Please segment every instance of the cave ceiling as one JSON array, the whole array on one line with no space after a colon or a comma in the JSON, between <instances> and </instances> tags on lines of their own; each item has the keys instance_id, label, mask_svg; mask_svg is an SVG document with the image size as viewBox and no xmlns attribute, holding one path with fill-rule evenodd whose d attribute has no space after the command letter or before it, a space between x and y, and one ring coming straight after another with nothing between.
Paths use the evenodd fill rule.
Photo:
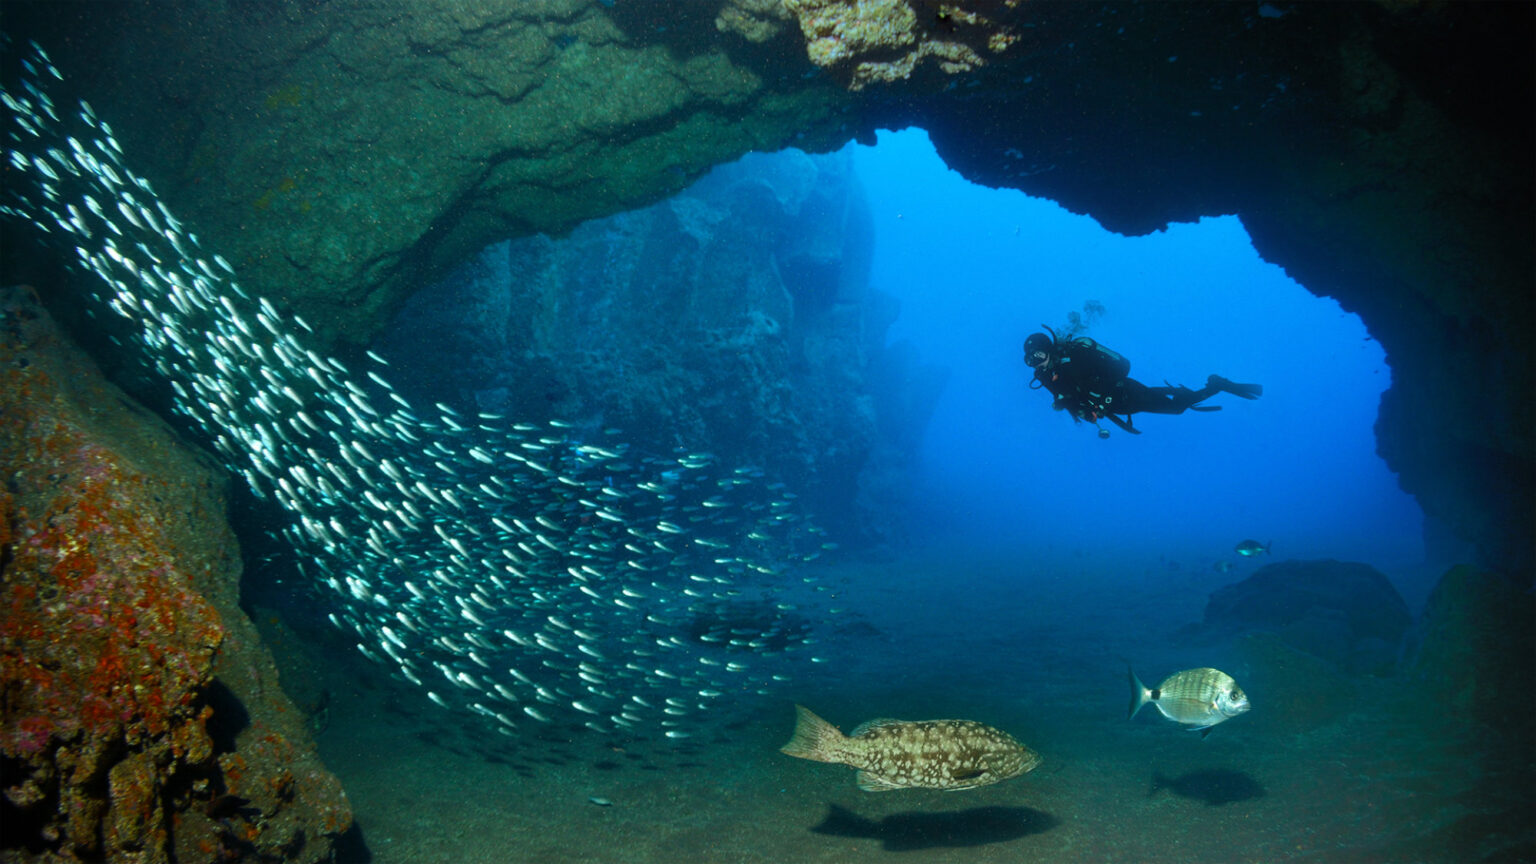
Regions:
<instances>
[{"instance_id":1,"label":"cave ceiling","mask_svg":"<svg viewBox=\"0 0 1536 864\"><path fill-rule=\"evenodd\" d=\"M414 289L491 241L541 232L558 235L584 221L660 200L742 152L790 147L827 152L882 128L925 127L946 163L975 182L1052 199L1121 233L1140 234L1207 215L1238 214L1261 254L1310 289L1359 314L1386 350L1395 375L1377 421L1379 451L1428 512L1480 547L1488 562L1530 567L1534 291L1532 3L1128 3L767 0L639 4L621 0L387 5L364 2L174 2L11 6L6 27L48 45L74 85L114 126L133 160L177 211L238 268L244 285L307 317L339 351L365 344Z\"/></svg>"}]
</instances>

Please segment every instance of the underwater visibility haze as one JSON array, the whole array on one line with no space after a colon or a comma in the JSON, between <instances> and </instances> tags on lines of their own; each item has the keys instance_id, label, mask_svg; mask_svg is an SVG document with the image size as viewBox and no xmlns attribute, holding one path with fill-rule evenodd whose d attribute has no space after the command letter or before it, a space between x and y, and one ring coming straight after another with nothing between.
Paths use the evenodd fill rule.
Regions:
<instances>
[{"instance_id":1,"label":"underwater visibility haze","mask_svg":"<svg viewBox=\"0 0 1536 864\"><path fill-rule=\"evenodd\" d=\"M924 357L938 358L952 371L924 438L925 516L981 545L1028 545L1035 553L1182 559L1221 558L1243 537L1280 538L1282 554L1413 565L1423 558L1420 513L1376 454L1372 427L1379 395L1391 383L1384 353L1356 317L1309 293L1256 255L1236 218L1220 217L1138 238L1113 236L1087 218L1019 193L975 187L943 167L922 133L882 133L879 145L854 151L878 228L871 282L900 299L902 312L888 338L910 340ZM1143 435L1132 437L1103 422L1111 437L1102 441L1050 408L1049 393L1031 391L1020 344L1043 325L1065 331L1074 315L1084 322L1082 332L1130 358L1132 378L1200 387L1211 373L1264 385L1264 396L1252 404L1225 395L1208 400L1220 413L1137 417Z\"/></svg>"},{"instance_id":2,"label":"underwater visibility haze","mask_svg":"<svg viewBox=\"0 0 1536 864\"><path fill-rule=\"evenodd\" d=\"M379 285L416 267L415 292L325 301L355 308L312 322L264 276L282 249L239 255L187 213L186 175L150 180L166 163L134 152L141 124L73 85L72 51L0 30L3 134L0 456L8 484L1 502L1 860L455 862L1534 861L1529 585L1471 566L1478 550L1424 510L1378 453L1377 421L1395 362L1359 317L1263 260L1235 212L1126 237L1046 199L967 182L914 122L812 146L685 163L675 152L624 170L667 177L674 195L635 194L550 234L504 222L477 246L458 242L484 215L470 195L445 211L415 254L376 261ZM749 34L735 61L756 62L795 14L816 67L772 84L833 77L838 95L907 80L877 63L845 78L825 53L858 40L792 2L773 14L734 3L705 32ZM688 53L691 16L663 25L623 1L576 5L540 24L559 63L642 32L663 53ZM1054 355L1036 387L1024 340L1049 330L1054 351L1108 349L1129 361L1128 375L1063 384L1100 354ZM328 206L299 169L235 210L265 221L271 208ZM1181 400L1210 381L1213 393L1180 413L1118 413L1142 383ZM264 111L299 110L313 94L308 83L271 91ZM1480 691L1492 680L1521 695L1501 711ZM337 234L394 229L378 212ZM1252 23L1301 13L1260 3ZM446 246L466 246L458 261L422 263ZM977 24L941 11L933 32ZM486 72L481 88L518 87Z\"/></svg>"}]
</instances>

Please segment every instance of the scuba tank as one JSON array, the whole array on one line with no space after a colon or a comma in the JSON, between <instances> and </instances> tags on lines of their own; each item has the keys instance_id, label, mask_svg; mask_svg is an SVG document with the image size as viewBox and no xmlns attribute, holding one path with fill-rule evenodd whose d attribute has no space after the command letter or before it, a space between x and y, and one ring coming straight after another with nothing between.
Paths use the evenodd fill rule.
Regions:
<instances>
[{"instance_id":1,"label":"scuba tank","mask_svg":"<svg viewBox=\"0 0 1536 864\"><path fill-rule=\"evenodd\" d=\"M1077 347L1083 354L1077 361L1092 364L1095 368L1095 377L1104 381L1119 381L1128 377L1130 362L1126 357L1098 343L1089 337L1079 336L1070 340L1070 344Z\"/></svg>"},{"instance_id":2,"label":"scuba tank","mask_svg":"<svg viewBox=\"0 0 1536 864\"><path fill-rule=\"evenodd\" d=\"M1041 324L1042 328L1049 334L1052 342L1052 353L1058 363L1074 362L1087 367L1087 376L1095 381L1115 382L1129 377L1130 361L1121 354L1098 343L1094 339L1084 336L1064 336L1047 325Z\"/></svg>"},{"instance_id":3,"label":"scuba tank","mask_svg":"<svg viewBox=\"0 0 1536 864\"><path fill-rule=\"evenodd\" d=\"M1113 403L1115 394L1122 391L1119 385L1128 378L1130 363L1126 357L1086 336L1062 336L1047 325L1041 327L1050 335L1056 371L1051 374L1051 381L1063 374L1072 382L1070 393L1051 388L1056 397L1053 407L1059 410L1068 410L1075 422L1088 421L1097 427L1100 419L1107 419L1130 434L1141 434L1130 423L1129 414ZM1037 377L1029 384L1032 388L1044 385L1038 370ZM1110 431L1099 426L1098 437L1107 438ZM1116 414L1125 414L1123 420Z\"/></svg>"},{"instance_id":4,"label":"scuba tank","mask_svg":"<svg viewBox=\"0 0 1536 864\"><path fill-rule=\"evenodd\" d=\"M1085 336L1076 336L1066 341L1067 348L1063 353L1068 361L1078 365L1084 373L1084 378L1096 385L1080 392L1080 396L1087 404L1087 411L1081 419L1089 419L1097 428L1099 419L1108 419L1128 433L1141 434L1131 425L1129 413L1123 421L1117 414L1122 413L1114 403L1114 395L1109 391L1118 389L1117 385L1129 377L1130 361L1125 356ZM1097 432L1100 438L1109 438L1109 430L1100 427Z\"/></svg>"}]
</instances>

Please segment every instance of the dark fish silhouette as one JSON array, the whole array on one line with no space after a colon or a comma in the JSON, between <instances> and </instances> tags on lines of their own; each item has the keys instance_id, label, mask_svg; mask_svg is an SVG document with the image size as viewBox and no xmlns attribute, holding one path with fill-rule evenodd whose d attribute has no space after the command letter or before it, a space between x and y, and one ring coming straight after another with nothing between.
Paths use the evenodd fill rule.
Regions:
<instances>
[{"instance_id":1,"label":"dark fish silhouette","mask_svg":"<svg viewBox=\"0 0 1536 864\"><path fill-rule=\"evenodd\" d=\"M884 851L895 852L942 848L962 848L1009 842L1025 836L1045 832L1057 826L1058 820L1048 813L1026 807L987 806L958 811L932 812L899 812L872 819L861 816L851 810L832 804L823 822L810 829L815 833L829 836L880 840Z\"/></svg>"},{"instance_id":2,"label":"dark fish silhouette","mask_svg":"<svg viewBox=\"0 0 1536 864\"><path fill-rule=\"evenodd\" d=\"M1235 547L1235 551L1240 555L1246 557L1251 557L1263 554L1269 554L1272 541L1269 543L1261 544L1255 540L1247 539L1238 543Z\"/></svg>"},{"instance_id":3,"label":"dark fish silhouette","mask_svg":"<svg viewBox=\"0 0 1536 864\"><path fill-rule=\"evenodd\" d=\"M1174 778L1168 778L1158 773L1154 773L1148 794L1149 798L1166 789L1181 797L1200 801L1209 806L1219 806L1263 797L1267 793L1262 785L1246 773L1227 769L1205 769L1186 773Z\"/></svg>"}]
</instances>

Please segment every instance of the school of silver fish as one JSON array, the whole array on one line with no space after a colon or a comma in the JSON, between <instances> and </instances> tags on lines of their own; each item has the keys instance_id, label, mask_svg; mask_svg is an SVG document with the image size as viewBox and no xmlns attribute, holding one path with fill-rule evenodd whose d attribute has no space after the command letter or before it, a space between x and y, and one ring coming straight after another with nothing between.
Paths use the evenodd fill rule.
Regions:
<instances>
[{"instance_id":1,"label":"school of silver fish","mask_svg":"<svg viewBox=\"0 0 1536 864\"><path fill-rule=\"evenodd\" d=\"M797 569L832 544L797 512L793 495L755 469L723 469L706 453L634 454L617 432L560 422L523 423L491 414L462 414L445 405L414 407L390 386L386 359L372 353L362 375L311 347L312 331L302 319L240 289L231 263L207 250L129 166L111 128L82 100L71 110L57 106L44 87L65 79L36 42L19 52L0 35L0 55L20 64L19 86L0 90L9 168L0 216L32 225L100 278L99 304L132 324L123 347L138 351L175 392L174 406L259 496L274 498L292 518L284 533L309 577L332 592L331 622L355 636L358 651L424 690L434 704L479 714L509 735L526 724L576 723L598 731L689 737L700 713L733 694L761 694L790 675L822 616L820 585Z\"/></svg>"}]
</instances>

